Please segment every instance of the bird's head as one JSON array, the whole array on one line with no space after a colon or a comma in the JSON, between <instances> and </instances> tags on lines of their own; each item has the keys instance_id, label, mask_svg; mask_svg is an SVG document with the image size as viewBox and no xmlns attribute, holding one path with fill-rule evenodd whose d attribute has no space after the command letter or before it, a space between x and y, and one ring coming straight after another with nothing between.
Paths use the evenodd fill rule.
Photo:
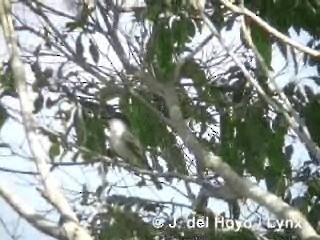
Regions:
<instances>
[{"instance_id":1,"label":"bird's head","mask_svg":"<svg viewBox=\"0 0 320 240\"><path fill-rule=\"evenodd\" d=\"M129 131L130 125L129 119L123 114L118 112L114 112L113 114L108 115L106 119L110 130L111 134L114 134L119 135L126 131Z\"/></svg>"}]
</instances>

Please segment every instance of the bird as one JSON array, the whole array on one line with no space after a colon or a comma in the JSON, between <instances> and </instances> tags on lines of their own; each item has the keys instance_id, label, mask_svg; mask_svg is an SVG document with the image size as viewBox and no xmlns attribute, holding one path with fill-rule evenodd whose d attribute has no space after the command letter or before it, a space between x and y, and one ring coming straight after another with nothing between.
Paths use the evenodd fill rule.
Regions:
<instances>
[{"instance_id":1,"label":"bird","mask_svg":"<svg viewBox=\"0 0 320 240\"><path fill-rule=\"evenodd\" d=\"M136 167L152 171L152 167L150 166L148 161L145 155L140 142L138 138L134 136L130 130L130 122L124 114L117 112L114 113L109 115L107 119L109 130L109 141L110 147L113 152L120 157L126 162ZM153 181L158 189L161 189L161 185L159 181L153 176L151 176L152 181Z\"/></svg>"},{"instance_id":2,"label":"bird","mask_svg":"<svg viewBox=\"0 0 320 240\"><path fill-rule=\"evenodd\" d=\"M130 130L131 125L129 120L126 115L119 112L113 106L106 104L102 105L96 101L94 101L84 98L79 98L78 101L85 110L92 113L94 115L100 117L107 126L109 130L109 142L111 150L118 156L120 157L128 163L136 167L145 168L149 170L152 170L144 153L142 150L142 147L138 138L134 137Z\"/></svg>"},{"instance_id":3,"label":"bird","mask_svg":"<svg viewBox=\"0 0 320 240\"><path fill-rule=\"evenodd\" d=\"M109 131L108 138L111 151L116 155L121 158L127 163L132 166L143 169L147 169L151 173L153 173L153 169L150 165L145 155L141 144L138 138L133 135L130 129L131 124L129 120L126 116L113 106L108 104L101 104L96 101L83 98L79 98L78 100L82 107L94 115L99 117L106 125ZM162 186L158 179L152 174L150 174L151 181L153 181L157 189L162 189ZM143 176L139 176L144 180L145 180ZM137 176L142 175L140 174L136 174Z\"/></svg>"},{"instance_id":4,"label":"bird","mask_svg":"<svg viewBox=\"0 0 320 240\"><path fill-rule=\"evenodd\" d=\"M109 117L108 121L109 129L109 139L110 147L118 156L137 167L146 168L151 171L152 169L149 164L147 159L144 155L140 142L130 131L130 125L129 121L126 116L120 113L115 113Z\"/></svg>"}]
</instances>

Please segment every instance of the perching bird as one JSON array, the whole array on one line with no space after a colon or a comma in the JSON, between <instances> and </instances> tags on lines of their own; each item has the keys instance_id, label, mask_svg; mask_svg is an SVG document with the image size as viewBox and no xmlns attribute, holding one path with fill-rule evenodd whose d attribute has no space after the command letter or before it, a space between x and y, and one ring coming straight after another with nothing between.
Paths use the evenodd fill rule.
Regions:
<instances>
[{"instance_id":1,"label":"perching bird","mask_svg":"<svg viewBox=\"0 0 320 240\"><path fill-rule=\"evenodd\" d=\"M109 138L110 144L111 149L119 156L129 163L130 163L137 167L146 168L150 170L153 169L149 165L147 160L142 150L141 145L138 139L134 137L129 128L129 122L127 118L123 115L119 113L114 113L108 120L110 134Z\"/></svg>"},{"instance_id":2,"label":"perching bird","mask_svg":"<svg viewBox=\"0 0 320 240\"><path fill-rule=\"evenodd\" d=\"M109 139L111 150L112 150L125 161L130 164L136 167L152 170L151 166L150 166L146 157L143 152L142 147L139 140L132 134L129 127L130 125L129 120L123 114L119 113L115 113L110 115L107 120L108 120L109 130L110 132ZM153 177L151 177L155 184L157 188L161 188L161 184Z\"/></svg>"}]
</instances>

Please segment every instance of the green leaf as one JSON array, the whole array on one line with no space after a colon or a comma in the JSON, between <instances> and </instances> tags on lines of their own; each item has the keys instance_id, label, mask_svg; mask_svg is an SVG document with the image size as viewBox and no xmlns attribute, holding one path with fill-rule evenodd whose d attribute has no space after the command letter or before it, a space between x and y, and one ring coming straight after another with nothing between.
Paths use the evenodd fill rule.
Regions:
<instances>
[{"instance_id":1,"label":"green leaf","mask_svg":"<svg viewBox=\"0 0 320 240\"><path fill-rule=\"evenodd\" d=\"M284 175L280 175L280 179L279 179L275 193L276 195L282 197L280 198L284 198L284 196L288 186L287 184L287 180Z\"/></svg>"},{"instance_id":2,"label":"green leaf","mask_svg":"<svg viewBox=\"0 0 320 240\"><path fill-rule=\"evenodd\" d=\"M87 152L83 155L86 160L90 161L92 156L98 154L106 154L107 151L105 143L106 143L106 137L104 131L105 127L102 121L96 116L92 116L85 111L82 111L82 119L78 117L78 114L76 114L74 119L78 145L82 146L86 148L92 152Z\"/></svg>"},{"instance_id":3,"label":"green leaf","mask_svg":"<svg viewBox=\"0 0 320 240\"><path fill-rule=\"evenodd\" d=\"M189 38L191 39L195 36L196 32L196 26L192 20L191 18L187 18L186 22L187 26L187 30Z\"/></svg>"},{"instance_id":4,"label":"green leaf","mask_svg":"<svg viewBox=\"0 0 320 240\"><path fill-rule=\"evenodd\" d=\"M204 71L199 64L194 60L187 60L181 68L181 76L185 78L190 78L195 82L195 86L197 87L204 86L202 85L206 83L206 75Z\"/></svg>"},{"instance_id":5,"label":"green leaf","mask_svg":"<svg viewBox=\"0 0 320 240\"><path fill-rule=\"evenodd\" d=\"M308 183L308 190L307 190L311 197L318 197L319 199L320 195L320 180L313 180Z\"/></svg>"},{"instance_id":6,"label":"green leaf","mask_svg":"<svg viewBox=\"0 0 320 240\"><path fill-rule=\"evenodd\" d=\"M285 155L283 151L283 148L285 143L285 139L286 131L280 131L280 130L276 132L271 134L268 138L269 143L268 146L268 151L267 149L268 154L269 162L273 170L277 176L281 176L284 174L291 176L291 174L290 159L285 157Z\"/></svg>"},{"instance_id":7,"label":"green leaf","mask_svg":"<svg viewBox=\"0 0 320 240\"><path fill-rule=\"evenodd\" d=\"M159 68L165 73L170 72L172 68L173 52L173 45L172 41L171 32L166 23L162 23L158 25L154 31L157 31L157 35L156 42L153 44L156 44L155 49L156 58L158 62Z\"/></svg>"},{"instance_id":8,"label":"green leaf","mask_svg":"<svg viewBox=\"0 0 320 240\"><path fill-rule=\"evenodd\" d=\"M146 147L148 146L155 147L163 141L164 133L167 131L165 125L159 121L158 116L154 113L147 107L138 99L135 97L131 97L127 96L122 98L121 103L121 107L123 110L124 114L126 114L131 122L132 130L134 133L140 140L143 146Z\"/></svg>"},{"instance_id":9,"label":"green leaf","mask_svg":"<svg viewBox=\"0 0 320 240\"><path fill-rule=\"evenodd\" d=\"M6 109L0 104L0 128L2 127L6 120L7 120L8 116Z\"/></svg>"},{"instance_id":10,"label":"green leaf","mask_svg":"<svg viewBox=\"0 0 320 240\"><path fill-rule=\"evenodd\" d=\"M111 209L103 216L100 215L99 217L103 217L104 220L108 222L112 222L112 224L109 224L107 228L103 228L99 235L99 239L138 239L151 240L155 238L151 234L150 228L141 218L138 214L131 211L129 207L123 211L119 209Z\"/></svg>"},{"instance_id":11,"label":"green leaf","mask_svg":"<svg viewBox=\"0 0 320 240\"><path fill-rule=\"evenodd\" d=\"M221 143L220 154L227 163L232 166L235 171L240 175L244 174L243 173L243 166L241 158L241 147L237 141L243 141L239 139L240 135L234 136L235 129L240 132L239 130L243 125L236 120L231 119L230 114L226 111L220 111L222 115L220 118L220 135Z\"/></svg>"},{"instance_id":12,"label":"green leaf","mask_svg":"<svg viewBox=\"0 0 320 240\"><path fill-rule=\"evenodd\" d=\"M187 18L185 14L179 14L177 18L173 20L171 29L172 29L173 42L178 44L177 45L177 50L180 51L184 49L186 43L190 42L192 38L195 34L195 28L194 24L190 18Z\"/></svg>"},{"instance_id":13,"label":"green leaf","mask_svg":"<svg viewBox=\"0 0 320 240\"><path fill-rule=\"evenodd\" d=\"M314 142L319 146L320 146L320 100L316 98L312 98L306 106L303 113L304 113L305 121L307 127Z\"/></svg>"},{"instance_id":14,"label":"green leaf","mask_svg":"<svg viewBox=\"0 0 320 240\"><path fill-rule=\"evenodd\" d=\"M264 116L264 106L258 102L253 105L247 107L243 120L240 121L237 126L236 137L236 143L243 152L244 156L244 165L247 170L252 174L258 178L263 178L264 174L264 164L266 157L266 144L270 130L269 131L268 125Z\"/></svg>"},{"instance_id":15,"label":"green leaf","mask_svg":"<svg viewBox=\"0 0 320 240\"><path fill-rule=\"evenodd\" d=\"M319 225L318 225L320 218L320 214L319 216L320 210L320 203L316 203L311 209L308 214L308 221L310 221L310 222L314 228L318 228Z\"/></svg>"},{"instance_id":16,"label":"green leaf","mask_svg":"<svg viewBox=\"0 0 320 240\"><path fill-rule=\"evenodd\" d=\"M310 208L309 209L310 197L306 194L295 197L295 198L292 199L292 205L300 211L305 215L307 215Z\"/></svg>"},{"instance_id":17,"label":"green leaf","mask_svg":"<svg viewBox=\"0 0 320 240\"><path fill-rule=\"evenodd\" d=\"M265 170L265 178L266 182L267 190L272 193L275 193L277 189L277 185L279 180L279 175L275 172L273 168L269 166L267 166Z\"/></svg>"},{"instance_id":18,"label":"green leaf","mask_svg":"<svg viewBox=\"0 0 320 240\"><path fill-rule=\"evenodd\" d=\"M156 23L158 20L160 14L163 10L163 5L162 1L146 1L147 7L148 5L147 9L146 18Z\"/></svg>"},{"instance_id":19,"label":"green leaf","mask_svg":"<svg viewBox=\"0 0 320 240\"><path fill-rule=\"evenodd\" d=\"M12 96L16 93L15 86L15 81L14 76L11 71L11 69L9 66L4 72L4 74L0 75L0 86L3 90L2 91L1 96L7 95Z\"/></svg>"},{"instance_id":20,"label":"green leaf","mask_svg":"<svg viewBox=\"0 0 320 240\"><path fill-rule=\"evenodd\" d=\"M303 29L313 36L320 36L320 31L318 21L320 15L319 0L305 0L307 1L297 0L292 1L288 0L275 0L271 1L259 1L254 4L252 4L252 1L246 1L246 6L250 8L254 5L254 8L259 11L260 16L268 21L271 26L284 33L288 33L288 29L292 27L297 30Z\"/></svg>"},{"instance_id":21,"label":"green leaf","mask_svg":"<svg viewBox=\"0 0 320 240\"><path fill-rule=\"evenodd\" d=\"M162 158L167 162L167 166L170 170L175 171L182 173L187 173L185 166L185 162L183 153L181 149L176 145L176 139L173 133L168 131L166 126L151 109L145 106L140 100L133 96L123 96L120 102L120 105L123 113L129 118L131 125L132 129L131 130L136 137L138 137L144 149L153 149L154 151L160 147L161 153Z\"/></svg>"},{"instance_id":22,"label":"green leaf","mask_svg":"<svg viewBox=\"0 0 320 240\"><path fill-rule=\"evenodd\" d=\"M271 66L272 54L272 46L270 41L269 36L267 32L261 28L257 26L253 25L251 32L253 42L257 48L258 52L260 53L264 60L267 66L269 67Z\"/></svg>"},{"instance_id":23,"label":"green leaf","mask_svg":"<svg viewBox=\"0 0 320 240\"><path fill-rule=\"evenodd\" d=\"M60 145L57 141L56 143L53 143L49 150L49 156L52 161L55 157L60 155Z\"/></svg>"},{"instance_id":24,"label":"green leaf","mask_svg":"<svg viewBox=\"0 0 320 240\"><path fill-rule=\"evenodd\" d=\"M161 156L167 163L167 167L169 172L177 172L181 174L188 174L188 171L186 167L186 163L182 149L177 146L175 136L171 133L164 133L164 138L160 146L161 146Z\"/></svg>"},{"instance_id":25,"label":"green leaf","mask_svg":"<svg viewBox=\"0 0 320 240\"><path fill-rule=\"evenodd\" d=\"M82 29L84 27L84 23L82 22L77 22L73 21L71 22L67 22L66 24L67 32L71 32L78 28Z\"/></svg>"}]
</instances>

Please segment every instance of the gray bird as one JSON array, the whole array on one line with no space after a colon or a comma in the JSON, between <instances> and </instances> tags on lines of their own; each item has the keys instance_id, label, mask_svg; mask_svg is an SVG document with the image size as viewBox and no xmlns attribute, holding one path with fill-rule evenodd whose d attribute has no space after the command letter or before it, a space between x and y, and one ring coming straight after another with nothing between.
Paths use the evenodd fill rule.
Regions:
<instances>
[{"instance_id":1,"label":"gray bird","mask_svg":"<svg viewBox=\"0 0 320 240\"><path fill-rule=\"evenodd\" d=\"M152 170L146 158L143 153L141 145L138 139L134 137L129 128L129 124L127 119L123 115L116 113L110 118L108 120L110 135L109 137L110 141L110 146L113 151L119 156L129 163L130 163L137 167L146 168Z\"/></svg>"},{"instance_id":2,"label":"gray bird","mask_svg":"<svg viewBox=\"0 0 320 240\"><path fill-rule=\"evenodd\" d=\"M121 113L115 113L108 117L109 132L110 131L109 139L111 150L112 150L125 161L130 164L136 167L152 170L151 166L150 166L146 157L142 149L139 139L137 138L131 133L129 120ZM153 181L158 189L162 189L160 182L153 176L151 176L152 181Z\"/></svg>"}]
</instances>

